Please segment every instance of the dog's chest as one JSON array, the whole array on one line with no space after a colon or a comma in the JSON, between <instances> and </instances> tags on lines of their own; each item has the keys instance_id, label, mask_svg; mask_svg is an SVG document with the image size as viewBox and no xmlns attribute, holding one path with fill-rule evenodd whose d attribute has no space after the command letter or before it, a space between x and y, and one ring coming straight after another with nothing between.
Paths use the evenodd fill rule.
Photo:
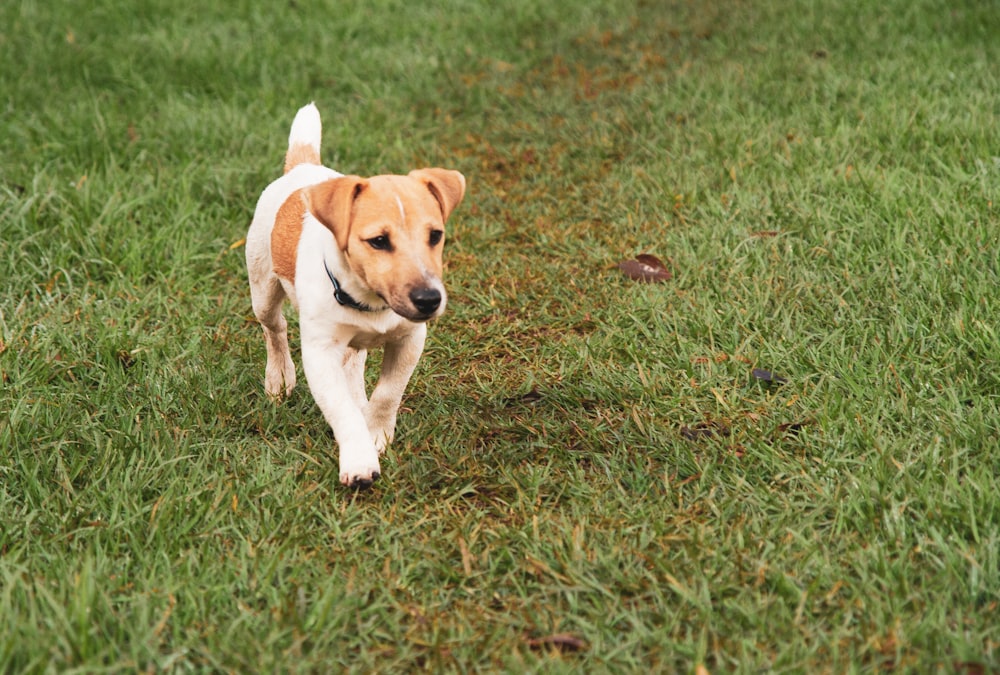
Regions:
<instances>
[{"instance_id":1,"label":"dog's chest","mask_svg":"<svg viewBox=\"0 0 1000 675\"><path fill-rule=\"evenodd\" d=\"M387 344L397 342L409 336L413 330L413 325L406 321L404 324L383 332L368 330L364 330L360 331L353 336L349 343L350 347L360 350L370 350L382 347Z\"/></svg>"}]
</instances>

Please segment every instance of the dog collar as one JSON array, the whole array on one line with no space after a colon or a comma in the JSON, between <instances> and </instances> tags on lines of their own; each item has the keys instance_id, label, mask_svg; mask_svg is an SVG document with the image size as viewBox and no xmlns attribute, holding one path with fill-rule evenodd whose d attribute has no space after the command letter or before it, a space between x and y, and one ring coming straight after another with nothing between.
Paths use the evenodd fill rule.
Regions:
<instances>
[{"instance_id":1,"label":"dog collar","mask_svg":"<svg viewBox=\"0 0 1000 675\"><path fill-rule=\"evenodd\" d=\"M342 287L329 268L324 258L323 262L325 271L333 286L334 290L334 297L340 305L364 312L371 312L382 311L382 309L376 309L355 299L347 292Z\"/></svg>"}]
</instances>

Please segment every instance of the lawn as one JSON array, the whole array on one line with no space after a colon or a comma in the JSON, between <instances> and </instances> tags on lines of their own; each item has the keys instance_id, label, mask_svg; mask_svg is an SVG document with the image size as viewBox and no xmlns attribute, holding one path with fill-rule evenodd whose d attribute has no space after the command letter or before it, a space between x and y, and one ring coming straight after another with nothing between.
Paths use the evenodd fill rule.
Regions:
<instances>
[{"instance_id":1,"label":"lawn","mask_svg":"<svg viewBox=\"0 0 1000 675\"><path fill-rule=\"evenodd\" d=\"M11 0L0 9L0 672L409 672L1000 672L1000 14L992 2L925 0L875 3L611 0L255 3ZM373 174L444 165L464 172L470 189L449 225L446 251L449 311L432 326L377 485L365 492L339 486L336 443L304 384L278 405L263 395L264 343L250 307L242 243L259 191L280 172L291 117L311 99L324 115L324 160L343 172ZM623 274L617 264L644 252L662 259L673 278L644 284ZM296 361L298 330L289 310Z\"/></svg>"}]
</instances>

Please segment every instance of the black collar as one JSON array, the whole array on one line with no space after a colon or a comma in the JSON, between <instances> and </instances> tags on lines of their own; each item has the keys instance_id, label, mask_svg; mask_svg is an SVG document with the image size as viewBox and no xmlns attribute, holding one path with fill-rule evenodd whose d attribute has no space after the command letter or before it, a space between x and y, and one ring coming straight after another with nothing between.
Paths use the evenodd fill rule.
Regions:
<instances>
[{"instance_id":1,"label":"black collar","mask_svg":"<svg viewBox=\"0 0 1000 675\"><path fill-rule=\"evenodd\" d=\"M324 268L334 288L334 297L340 305L364 312L374 312L383 311L384 308L375 309L370 306L357 300L344 290L332 273L326 263L324 257Z\"/></svg>"}]
</instances>

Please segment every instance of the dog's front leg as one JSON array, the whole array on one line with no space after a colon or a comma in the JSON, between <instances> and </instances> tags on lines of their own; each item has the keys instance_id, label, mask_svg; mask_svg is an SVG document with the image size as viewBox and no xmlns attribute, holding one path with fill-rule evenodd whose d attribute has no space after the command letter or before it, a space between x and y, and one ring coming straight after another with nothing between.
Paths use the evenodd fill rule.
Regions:
<instances>
[{"instance_id":1,"label":"dog's front leg","mask_svg":"<svg viewBox=\"0 0 1000 675\"><path fill-rule=\"evenodd\" d=\"M349 348L345 352L344 369L351 392L353 398L355 402L362 410L366 409L368 402L365 387L365 365L368 351Z\"/></svg>"},{"instance_id":2,"label":"dog's front leg","mask_svg":"<svg viewBox=\"0 0 1000 675\"><path fill-rule=\"evenodd\" d=\"M426 337L426 324L419 324L412 333L401 339L385 345L381 372L365 413L368 428L378 452L382 453L386 447L393 439L397 415L403 394L422 352Z\"/></svg>"},{"instance_id":3,"label":"dog's front leg","mask_svg":"<svg viewBox=\"0 0 1000 675\"><path fill-rule=\"evenodd\" d=\"M312 335L310 329L302 326L302 352L303 368L313 397L331 428L339 446L339 470L340 480L344 485L367 487L380 476L378 452L367 427L364 413L352 394L355 387L349 380L344 365L347 346L326 336Z\"/></svg>"}]
</instances>

